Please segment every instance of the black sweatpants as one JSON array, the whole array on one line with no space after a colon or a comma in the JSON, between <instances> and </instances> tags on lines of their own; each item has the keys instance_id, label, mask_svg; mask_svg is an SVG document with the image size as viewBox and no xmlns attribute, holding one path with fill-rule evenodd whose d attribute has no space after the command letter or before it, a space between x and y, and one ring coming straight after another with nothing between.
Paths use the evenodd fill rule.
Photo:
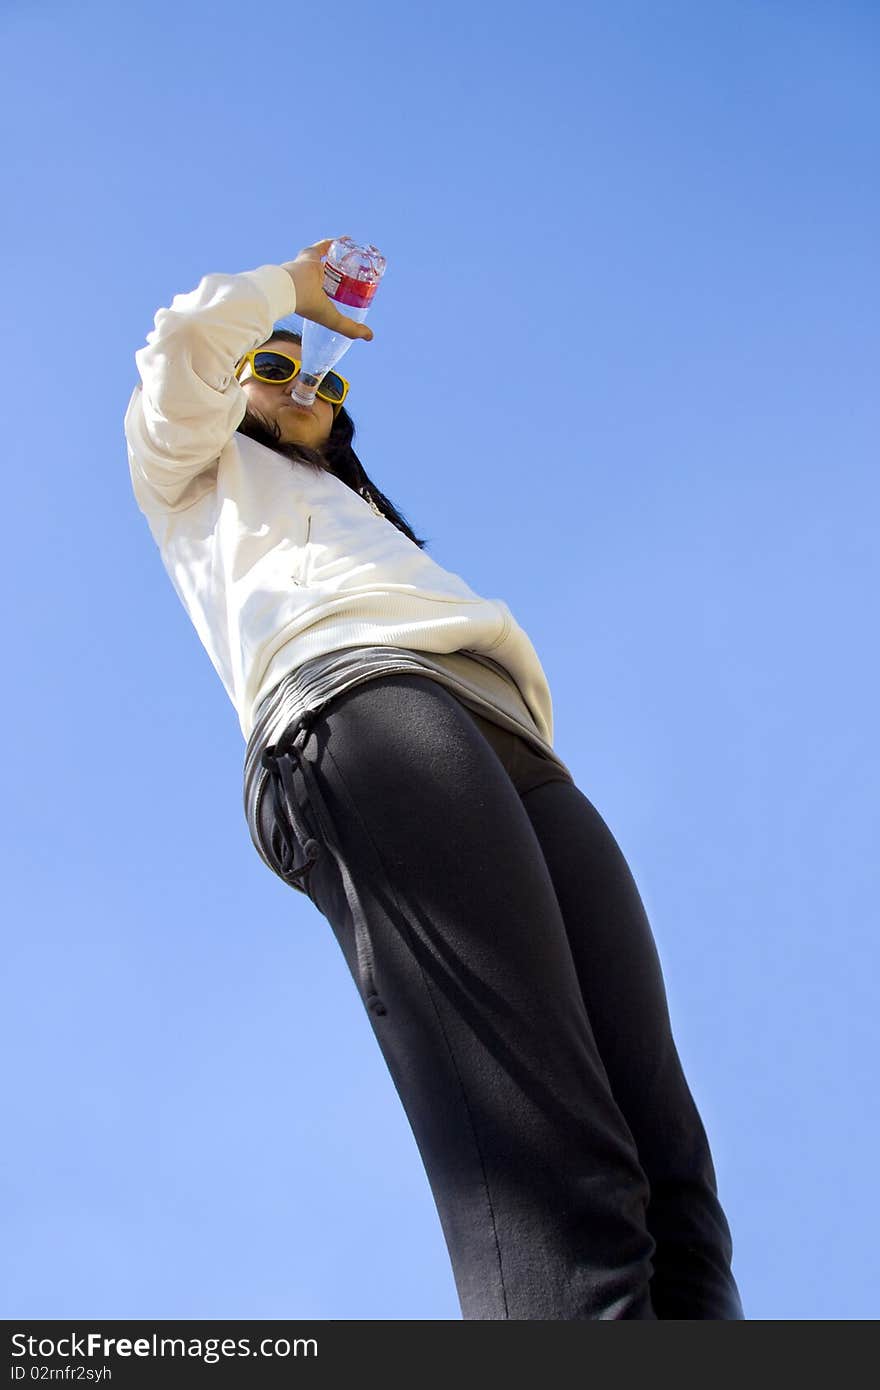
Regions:
<instances>
[{"instance_id":1,"label":"black sweatpants","mask_svg":"<svg viewBox=\"0 0 880 1390\"><path fill-rule=\"evenodd\" d=\"M487 723L428 675L398 673L372 679L342 693L263 755L272 773L272 795L264 796L261 835L282 877L303 886L339 941L415 1137L435 1201L465 1319L742 1319L744 1315L731 1267L732 1245L705 1132L673 1042L660 963L646 913L623 853L597 810L560 768L531 750L527 741Z\"/></svg>"}]
</instances>

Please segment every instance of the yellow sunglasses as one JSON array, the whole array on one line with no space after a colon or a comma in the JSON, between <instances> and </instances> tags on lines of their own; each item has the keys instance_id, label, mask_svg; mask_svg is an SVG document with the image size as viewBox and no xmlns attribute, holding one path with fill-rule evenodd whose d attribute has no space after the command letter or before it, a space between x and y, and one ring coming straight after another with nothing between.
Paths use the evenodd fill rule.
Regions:
<instances>
[{"instance_id":1,"label":"yellow sunglasses","mask_svg":"<svg viewBox=\"0 0 880 1390\"><path fill-rule=\"evenodd\" d=\"M235 376L239 381L245 365L249 364L253 376L259 380L276 384L283 384L293 380L301 368L301 360L275 350L254 350L246 354L235 367ZM350 383L335 371L327 371L317 388L316 395L334 405L334 419L349 393Z\"/></svg>"}]
</instances>

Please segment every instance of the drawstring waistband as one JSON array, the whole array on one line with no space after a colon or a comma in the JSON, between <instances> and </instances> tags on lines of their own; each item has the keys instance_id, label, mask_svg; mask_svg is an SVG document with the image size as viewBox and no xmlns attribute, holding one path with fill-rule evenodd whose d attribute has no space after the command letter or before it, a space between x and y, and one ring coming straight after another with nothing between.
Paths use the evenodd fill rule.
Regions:
<instances>
[{"instance_id":1,"label":"drawstring waistband","mask_svg":"<svg viewBox=\"0 0 880 1390\"><path fill-rule=\"evenodd\" d=\"M261 755L261 765L273 774L280 789L289 825L305 856L305 861L298 869L286 871L284 878L299 882L305 890L309 874L322 849L320 842L311 834L298 804L292 776L294 763L299 766L306 786L308 800L325 841L338 865L353 920L359 982L366 1007L379 1015L388 1012L375 988L373 973L373 950L366 916L350 872L333 834L330 816L311 767L303 751L312 722L306 717L302 721L295 738L288 748L280 753L278 744L267 747ZM294 846L288 842L291 863L295 860Z\"/></svg>"}]
</instances>

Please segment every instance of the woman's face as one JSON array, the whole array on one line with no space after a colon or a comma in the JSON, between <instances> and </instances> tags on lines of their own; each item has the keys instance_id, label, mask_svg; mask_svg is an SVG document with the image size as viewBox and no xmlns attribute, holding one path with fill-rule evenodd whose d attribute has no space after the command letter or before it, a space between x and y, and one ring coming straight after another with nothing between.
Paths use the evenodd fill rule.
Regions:
<instances>
[{"instance_id":1,"label":"woman's face","mask_svg":"<svg viewBox=\"0 0 880 1390\"><path fill-rule=\"evenodd\" d=\"M316 396L311 408L304 408L293 402L290 394L297 380L285 383L268 383L251 376L246 376L241 384L248 397L249 405L270 422L277 422L281 432L280 442L302 444L318 450L329 440L334 418L332 404ZM257 350L274 349L301 360L301 345L281 339L275 340L271 338Z\"/></svg>"}]
</instances>

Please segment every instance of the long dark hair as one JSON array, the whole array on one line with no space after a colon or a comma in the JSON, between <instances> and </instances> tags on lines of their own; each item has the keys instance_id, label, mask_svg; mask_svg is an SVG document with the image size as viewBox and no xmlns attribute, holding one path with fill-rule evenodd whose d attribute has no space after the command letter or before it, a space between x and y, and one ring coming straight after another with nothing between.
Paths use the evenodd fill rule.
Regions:
<instances>
[{"instance_id":1,"label":"long dark hair","mask_svg":"<svg viewBox=\"0 0 880 1390\"><path fill-rule=\"evenodd\" d=\"M271 449L314 470L331 472L354 491L373 499L388 519L421 549L428 545L428 540L417 536L401 513L370 479L352 446L356 426L343 405L336 413L330 436L320 450L296 443L282 442L280 427L275 421L270 422L260 413L254 410L249 402L238 431ZM270 338L302 345L301 335L285 329L275 329Z\"/></svg>"}]
</instances>

